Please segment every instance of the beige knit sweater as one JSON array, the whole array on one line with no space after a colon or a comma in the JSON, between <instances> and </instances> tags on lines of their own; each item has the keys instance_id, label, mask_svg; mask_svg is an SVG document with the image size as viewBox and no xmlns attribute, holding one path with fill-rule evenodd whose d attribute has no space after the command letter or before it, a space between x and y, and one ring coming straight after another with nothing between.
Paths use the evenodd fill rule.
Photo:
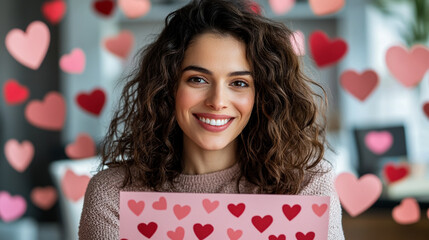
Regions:
<instances>
[{"instance_id":1,"label":"beige knit sweater","mask_svg":"<svg viewBox=\"0 0 429 240\"><path fill-rule=\"evenodd\" d=\"M86 191L79 229L79 240L119 240L119 199L120 191L148 191L146 189L130 186L125 188L121 188L124 175L124 169L118 168L104 170L96 174L90 181ZM202 193L237 193L236 184L236 179L240 170L238 163L232 167L218 172L199 175L180 175L177 179L176 192ZM344 239L341 218L341 207L333 186L333 182L334 174L332 170L325 174L321 174L310 182L300 193L300 195L319 195L331 197L328 240L340 240ZM256 187L244 180L241 180L239 188L241 193L256 193ZM163 191L168 192L172 192L171 188L166 187Z\"/></svg>"}]
</instances>

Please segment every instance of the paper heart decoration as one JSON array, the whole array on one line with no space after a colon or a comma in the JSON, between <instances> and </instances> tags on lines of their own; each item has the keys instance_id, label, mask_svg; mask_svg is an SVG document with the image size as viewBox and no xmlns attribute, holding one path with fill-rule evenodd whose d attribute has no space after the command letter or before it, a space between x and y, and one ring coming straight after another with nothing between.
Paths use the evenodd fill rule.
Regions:
<instances>
[{"instance_id":1,"label":"paper heart decoration","mask_svg":"<svg viewBox=\"0 0 429 240\"><path fill-rule=\"evenodd\" d=\"M201 240L205 239L212 233L214 229L212 225L210 224L202 225L198 223L196 224L194 224L193 229L195 234L199 240Z\"/></svg>"},{"instance_id":2,"label":"paper heart decoration","mask_svg":"<svg viewBox=\"0 0 429 240\"><path fill-rule=\"evenodd\" d=\"M134 44L134 36L132 32L127 30L122 30L118 35L111 37L105 39L103 44L106 49L111 53L123 59L126 59L131 51Z\"/></svg>"},{"instance_id":3,"label":"paper heart decoration","mask_svg":"<svg viewBox=\"0 0 429 240\"><path fill-rule=\"evenodd\" d=\"M24 86L19 84L17 80L11 79L10 79L6 81L4 85L3 92L5 99L6 103L10 105L19 104L27 100L29 96L29 92L28 88Z\"/></svg>"},{"instance_id":4,"label":"paper heart decoration","mask_svg":"<svg viewBox=\"0 0 429 240\"><path fill-rule=\"evenodd\" d=\"M251 0L249 4L250 6L250 10L255 13L259 15L261 15L262 10L261 9L260 5L256 2Z\"/></svg>"},{"instance_id":5,"label":"paper heart decoration","mask_svg":"<svg viewBox=\"0 0 429 240\"><path fill-rule=\"evenodd\" d=\"M35 21L29 24L25 32L19 29L12 29L6 36L5 43L7 49L12 56L20 63L25 66L34 70L37 70L40 66L46 55L49 46L50 40L50 35L49 28L43 22L39 21Z\"/></svg>"},{"instance_id":6,"label":"paper heart decoration","mask_svg":"<svg viewBox=\"0 0 429 240\"><path fill-rule=\"evenodd\" d=\"M70 54L66 54L61 57L59 63L60 68L65 72L67 73L76 74L80 74L84 71L86 62L86 59L85 54L82 49L78 48L76 48L72 50Z\"/></svg>"},{"instance_id":7,"label":"paper heart decoration","mask_svg":"<svg viewBox=\"0 0 429 240\"><path fill-rule=\"evenodd\" d=\"M208 214L209 214L216 209L219 205L219 201L214 201L212 202L208 199L204 199L202 203L204 208Z\"/></svg>"},{"instance_id":8,"label":"paper heart decoration","mask_svg":"<svg viewBox=\"0 0 429 240\"><path fill-rule=\"evenodd\" d=\"M348 47L346 42L343 39L339 38L331 40L329 38L323 31L314 31L310 36L309 40L310 46L310 50L316 63L320 67L324 67L335 64L342 59L345 55Z\"/></svg>"},{"instance_id":9,"label":"paper heart decoration","mask_svg":"<svg viewBox=\"0 0 429 240\"><path fill-rule=\"evenodd\" d=\"M190 213L191 209L191 207L187 205L182 206L177 204L173 207L173 211L177 219L180 220L184 218Z\"/></svg>"},{"instance_id":10,"label":"paper heart decoration","mask_svg":"<svg viewBox=\"0 0 429 240\"><path fill-rule=\"evenodd\" d=\"M87 186L90 180L90 177L86 175L76 175L72 170L68 169L67 169L61 181L61 187L65 197L73 202L76 202L84 196Z\"/></svg>"},{"instance_id":11,"label":"paper heart decoration","mask_svg":"<svg viewBox=\"0 0 429 240\"><path fill-rule=\"evenodd\" d=\"M301 232L297 232L296 235L295 234L297 240L311 240L315 239L315 233L313 232L309 232L305 234Z\"/></svg>"},{"instance_id":12,"label":"paper heart decoration","mask_svg":"<svg viewBox=\"0 0 429 240\"><path fill-rule=\"evenodd\" d=\"M24 198L18 195L12 196L7 192L3 191L0 191L0 219L1 219L5 222L11 222L20 218L25 212L27 208L27 204Z\"/></svg>"},{"instance_id":13,"label":"paper heart decoration","mask_svg":"<svg viewBox=\"0 0 429 240\"><path fill-rule=\"evenodd\" d=\"M394 46L389 48L386 53L386 63L388 68L391 73L400 83L406 87L414 87L418 85L423 78L424 74L429 68L429 49L422 45L414 45L409 52L405 47L399 46Z\"/></svg>"},{"instance_id":14,"label":"paper heart decoration","mask_svg":"<svg viewBox=\"0 0 429 240\"><path fill-rule=\"evenodd\" d=\"M429 118L429 102L425 102L423 106L423 111L427 118Z\"/></svg>"},{"instance_id":15,"label":"paper heart decoration","mask_svg":"<svg viewBox=\"0 0 429 240\"><path fill-rule=\"evenodd\" d=\"M271 8L274 13L279 15L284 14L288 12L292 9L295 4L295 0L269 0L269 4Z\"/></svg>"},{"instance_id":16,"label":"paper heart decoration","mask_svg":"<svg viewBox=\"0 0 429 240\"><path fill-rule=\"evenodd\" d=\"M181 227L177 227L175 231L169 231L167 232L167 236L172 240L182 240L184 239L184 235L185 233L183 228Z\"/></svg>"},{"instance_id":17,"label":"paper heart decoration","mask_svg":"<svg viewBox=\"0 0 429 240\"><path fill-rule=\"evenodd\" d=\"M20 145L18 141L14 139L11 139L6 142L5 147L5 154L6 158L9 163L16 171L20 172L24 172L32 161L34 154L34 147L32 143L28 141L24 141Z\"/></svg>"},{"instance_id":18,"label":"paper heart decoration","mask_svg":"<svg viewBox=\"0 0 429 240\"><path fill-rule=\"evenodd\" d=\"M350 173L341 173L336 177L335 184L335 188L339 196L341 204L346 211L353 217L357 216L366 210L374 204L381 194L382 188L382 184L380 180L375 175L371 174L367 174L358 179L354 175Z\"/></svg>"},{"instance_id":19,"label":"paper heart decoration","mask_svg":"<svg viewBox=\"0 0 429 240\"><path fill-rule=\"evenodd\" d=\"M32 190L31 193L30 197L33 203L38 207L44 210L48 210L49 209L53 206L57 199L57 193L55 188L51 186L47 186L49 187L37 187Z\"/></svg>"},{"instance_id":20,"label":"paper heart decoration","mask_svg":"<svg viewBox=\"0 0 429 240\"><path fill-rule=\"evenodd\" d=\"M66 112L66 108L65 101L61 94L57 92L51 92L46 94L44 100L40 101L34 100L29 102L25 109L25 116L28 121L33 125L40 128L48 130L62 130L65 120Z\"/></svg>"},{"instance_id":21,"label":"paper heart decoration","mask_svg":"<svg viewBox=\"0 0 429 240\"><path fill-rule=\"evenodd\" d=\"M69 158L75 159L79 159L91 157L96 155L96 147L94 142L91 136L85 133L80 133L77 137L74 143L69 144L67 145L65 150L66 154Z\"/></svg>"},{"instance_id":22,"label":"paper heart decoration","mask_svg":"<svg viewBox=\"0 0 429 240\"><path fill-rule=\"evenodd\" d=\"M268 215L267 215L263 217L263 218L259 216L255 216L251 218L252 223L257 230L262 233L270 226L273 221L273 220L272 216Z\"/></svg>"},{"instance_id":23,"label":"paper heart decoration","mask_svg":"<svg viewBox=\"0 0 429 240\"><path fill-rule=\"evenodd\" d=\"M397 223L402 224L410 224L418 222L420 218L420 209L419 205L415 199L413 198L406 198L401 201L400 205L397 206L393 208L392 214L393 218Z\"/></svg>"},{"instance_id":24,"label":"paper heart decoration","mask_svg":"<svg viewBox=\"0 0 429 240\"><path fill-rule=\"evenodd\" d=\"M322 217L326 211L328 206L326 205L328 204L321 204L320 206L316 204L313 204L312 207L313 212L317 215L317 216Z\"/></svg>"},{"instance_id":25,"label":"paper heart decoration","mask_svg":"<svg viewBox=\"0 0 429 240\"><path fill-rule=\"evenodd\" d=\"M318 16L332 14L342 9L345 3L345 0L309 0L309 3L311 8L315 15L320 15Z\"/></svg>"},{"instance_id":26,"label":"paper heart decoration","mask_svg":"<svg viewBox=\"0 0 429 240\"><path fill-rule=\"evenodd\" d=\"M268 239L269 240L286 240L286 236L283 234L282 234L277 237L274 235L270 235Z\"/></svg>"},{"instance_id":27,"label":"paper heart decoration","mask_svg":"<svg viewBox=\"0 0 429 240\"><path fill-rule=\"evenodd\" d=\"M138 224L138 227L137 227L140 233L144 236L148 238L151 238L156 231L158 226L157 225L155 222L151 222L147 224L143 223Z\"/></svg>"},{"instance_id":28,"label":"paper heart decoration","mask_svg":"<svg viewBox=\"0 0 429 240\"><path fill-rule=\"evenodd\" d=\"M99 116L104 105L105 104L106 96L103 90L101 89L97 88L92 91L92 92L88 94L83 92L79 93L76 97L76 101L77 103L81 108L89 113Z\"/></svg>"},{"instance_id":29,"label":"paper heart decoration","mask_svg":"<svg viewBox=\"0 0 429 240\"><path fill-rule=\"evenodd\" d=\"M167 203L165 197L160 197L158 201L154 202L152 205L153 208L157 210L166 210L167 208Z\"/></svg>"},{"instance_id":30,"label":"paper heart decoration","mask_svg":"<svg viewBox=\"0 0 429 240\"><path fill-rule=\"evenodd\" d=\"M143 212L145 205L144 201L141 201L137 202L134 200L129 200L127 204L128 204L129 209L137 216L138 216Z\"/></svg>"},{"instance_id":31,"label":"paper heart decoration","mask_svg":"<svg viewBox=\"0 0 429 240\"><path fill-rule=\"evenodd\" d=\"M292 45L294 51L296 55L301 56L305 55L305 38L304 34L300 31L295 31L290 37L290 41Z\"/></svg>"},{"instance_id":32,"label":"paper heart decoration","mask_svg":"<svg viewBox=\"0 0 429 240\"><path fill-rule=\"evenodd\" d=\"M403 164L399 165L401 166L396 166L396 165L392 163L388 163L384 165L383 169L383 173L388 183L393 183L402 179L408 176L409 172L409 168L407 165Z\"/></svg>"},{"instance_id":33,"label":"paper heart decoration","mask_svg":"<svg viewBox=\"0 0 429 240\"><path fill-rule=\"evenodd\" d=\"M138 18L145 15L147 13L148 13L151 7L151 4L149 0L118 0L118 4L121 9L128 18L133 19Z\"/></svg>"},{"instance_id":34,"label":"paper heart decoration","mask_svg":"<svg viewBox=\"0 0 429 240\"><path fill-rule=\"evenodd\" d=\"M62 0L55 0L51 1L48 1L42 4L42 12L45 18L52 24L57 24L61 21L65 14L66 10L66 3Z\"/></svg>"},{"instance_id":35,"label":"paper heart decoration","mask_svg":"<svg viewBox=\"0 0 429 240\"><path fill-rule=\"evenodd\" d=\"M229 238L229 240L237 240L241 237L243 232L240 230L233 230L232 228L228 228L227 230L227 234Z\"/></svg>"},{"instance_id":36,"label":"paper heart decoration","mask_svg":"<svg viewBox=\"0 0 429 240\"><path fill-rule=\"evenodd\" d=\"M381 155L383 154L390 149L393 143L393 137L391 133L387 131L382 131L378 132L376 131L371 131L365 135L365 139L364 140L366 147L374 153L374 154Z\"/></svg>"},{"instance_id":37,"label":"paper heart decoration","mask_svg":"<svg viewBox=\"0 0 429 240\"><path fill-rule=\"evenodd\" d=\"M95 0L97 1L93 1L93 9L102 16L107 17L109 17L112 13L114 9L115 5L115 2L112 0Z\"/></svg>"},{"instance_id":38,"label":"paper heart decoration","mask_svg":"<svg viewBox=\"0 0 429 240\"><path fill-rule=\"evenodd\" d=\"M361 74L358 73L352 70L347 70L341 74L340 79L341 86L349 93L361 101L363 101L374 91L380 81L376 72L372 70L367 70Z\"/></svg>"}]
</instances>

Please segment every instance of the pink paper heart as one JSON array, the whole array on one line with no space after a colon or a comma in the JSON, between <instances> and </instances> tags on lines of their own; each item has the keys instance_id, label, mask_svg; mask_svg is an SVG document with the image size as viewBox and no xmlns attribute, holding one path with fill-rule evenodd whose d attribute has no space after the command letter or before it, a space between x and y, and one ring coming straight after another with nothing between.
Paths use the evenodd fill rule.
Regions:
<instances>
[{"instance_id":1,"label":"pink paper heart","mask_svg":"<svg viewBox=\"0 0 429 240\"><path fill-rule=\"evenodd\" d=\"M24 198L18 195L12 196L7 192L3 191L0 191L0 219L1 219L5 222L10 222L20 218L25 212L27 208L27 204Z\"/></svg>"},{"instance_id":2,"label":"pink paper heart","mask_svg":"<svg viewBox=\"0 0 429 240\"><path fill-rule=\"evenodd\" d=\"M66 112L66 108L65 101L61 94L56 92L51 92L46 94L43 102L35 100L28 103L25 110L25 116L28 121L33 125L40 128L48 130L61 130L64 124Z\"/></svg>"},{"instance_id":3,"label":"pink paper heart","mask_svg":"<svg viewBox=\"0 0 429 240\"><path fill-rule=\"evenodd\" d=\"M345 0L309 0L309 3L311 8L315 15L320 15L318 16L332 14L342 9L345 3Z\"/></svg>"},{"instance_id":4,"label":"pink paper heart","mask_svg":"<svg viewBox=\"0 0 429 240\"><path fill-rule=\"evenodd\" d=\"M410 224L418 222L420 218L420 210L419 205L415 199L413 198L406 198L401 201L400 205L396 206L392 211L392 214L393 218L397 223L402 224Z\"/></svg>"},{"instance_id":5,"label":"pink paper heart","mask_svg":"<svg viewBox=\"0 0 429 240\"><path fill-rule=\"evenodd\" d=\"M66 154L69 158L76 159L86 158L91 157L96 155L96 147L94 142L91 136L85 133L80 133L77 137L74 143L69 144L67 145L65 150Z\"/></svg>"},{"instance_id":6,"label":"pink paper heart","mask_svg":"<svg viewBox=\"0 0 429 240\"><path fill-rule=\"evenodd\" d=\"M219 201L214 201L212 202L208 199L204 199L202 203L203 203L203 206L207 213L209 213L209 214L216 209L219 205Z\"/></svg>"},{"instance_id":7,"label":"pink paper heart","mask_svg":"<svg viewBox=\"0 0 429 240\"><path fill-rule=\"evenodd\" d=\"M243 232L241 231L243 230L233 230L232 228L228 228L227 230L227 234L230 240L237 240L241 237Z\"/></svg>"},{"instance_id":8,"label":"pink paper heart","mask_svg":"<svg viewBox=\"0 0 429 240\"><path fill-rule=\"evenodd\" d=\"M6 81L4 85L3 92L5 99L6 103L12 105L21 103L25 101L26 101L29 96L29 92L28 88L24 86L19 84L17 80L12 79L10 79Z\"/></svg>"},{"instance_id":9,"label":"pink paper heart","mask_svg":"<svg viewBox=\"0 0 429 240\"><path fill-rule=\"evenodd\" d=\"M335 183L335 187L340 199L342 205L345 210L353 217L357 216L372 206L379 197L381 193L382 189L382 184L378 177L372 174L367 174L358 179L354 175L350 173L340 173L336 178Z\"/></svg>"},{"instance_id":10,"label":"pink paper heart","mask_svg":"<svg viewBox=\"0 0 429 240\"><path fill-rule=\"evenodd\" d=\"M64 72L74 74L80 74L84 71L86 62L86 59L85 54L82 49L78 48L76 48L72 50L70 54L66 54L61 57L59 63L60 67Z\"/></svg>"},{"instance_id":11,"label":"pink paper heart","mask_svg":"<svg viewBox=\"0 0 429 240\"><path fill-rule=\"evenodd\" d=\"M377 86L379 82L378 76L376 72L372 70L367 70L361 74L358 73L352 70L347 70L342 73L340 77L340 82L342 87L348 92L355 97L361 101L364 101L374 90Z\"/></svg>"},{"instance_id":12,"label":"pink paper heart","mask_svg":"<svg viewBox=\"0 0 429 240\"><path fill-rule=\"evenodd\" d=\"M10 54L20 63L25 66L34 70L36 70L39 68L45 57L49 46L50 40L50 35L49 28L43 22L39 21L35 21L29 24L25 32L19 29L12 29L7 35L5 41L6 47Z\"/></svg>"},{"instance_id":13,"label":"pink paper heart","mask_svg":"<svg viewBox=\"0 0 429 240\"><path fill-rule=\"evenodd\" d=\"M375 131L370 131L372 132L367 133L364 140L367 147L370 150L374 153L378 155L384 154L384 153L390 149L393 143L393 137L391 133L387 131L383 131L379 132Z\"/></svg>"},{"instance_id":14,"label":"pink paper heart","mask_svg":"<svg viewBox=\"0 0 429 240\"><path fill-rule=\"evenodd\" d=\"M274 13L280 15L280 14L284 14L290 11L293 7L295 3L295 0L269 0L269 4L271 8Z\"/></svg>"},{"instance_id":15,"label":"pink paper heart","mask_svg":"<svg viewBox=\"0 0 429 240\"><path fill-rule=\"evenodd\" d=\"M406 87L414 87L418 85L423 78L425 73L429 68L429 49L422 45L414 45L409 52L405 47L401 46L394 46L389 48L386 53L386 63L388 68L391 73L400 83Z\"/></svg>"},{"instance_id":16,"label":"pink paper heart","mask_svg":"<svg viewBox=\"0 0 429 240\"><path fill-rule=\"evenodd\" d=\"M321 204L320 206L317 204L313 204L312 207L313 212L317 215L317 216L322 217L326 211L328 206L326 205L328 204Z\"/></svg>"},{"instance_id":17,"label":"pink paper heart","mask_svg":"<svg viewBox=\"0 0 429 240\"><path fill-rule=\"evenodd\" d=\"M132 49L134 42L134 37L133 33L127 30L122 30L118 35L104 39L104 47L111 53L123 59L126 59Z\"/></svg>"},{"instance_id":18,"label":"pink paper heart","mask_svg":"<svg viewBox=\"0 0 429 240\"><path fill-rule=\"evenodd\" d=\"M175 231L169 231L167 232L167 236L172 240L183 240L184 238L184 236L185 232L183 227L177 227Z\"/></svg>"},{"instance_id":19,"label":"pink paper heart","mask_svg":"<svg viewBox=\"0 0 429 240\"><path fill-rule=\"evenodd\" d=\"M129 209L137 216L138 216L143 212L145 205L144 201L140 201L136 202L135 200L129 200L127 204L128 204Z\"/></svg>"},{"instance_id":20,"label":"pink paper heart","mask_svg":"<svg viewBox=\"0 0 429 240\"><path fill-rule=\"evenodd\" d=\"M34 154L34 147L32 143L28 141L24 141L20 145L18 141L14 139L11 139L6 142L5 147L5 154L6 158L9 163L16 171L20 172L24 172L32 161Z\"/></svg>"},{"instance_id":21,"label":"pink paper heart","mask_svg":"<svg viewBox=\"0 0 429 240\"><path fill-rule=\"evenodd\" d=\"M157 210L165 210L167 207L167 203L165 197L160 197L158 201L154 202L152 205L153 208Z\"/></svg>"},{"instance_id":22,"label":"pink paper heart","mask_svg":"<svg viewBox=\"0 0 429 240\"><path fill-rule=\"evenodd\" d=\"M187 205L182 206L177 204L173 207L173 211L177 219L180 220L184 218L190 213L191 209L191 207Z\"/></svg>"},{"instance_id":23,"label":"pink paper heart","mask_svg":"<svg viewBox=\"0 0 429 240\"><path fill-rule=\"evenodd\" d=\"M44 210L48 210L49 209L53 206L57 199L57 193L55 188L51 186L47 186L49 187L38 187L34 188L31 192L31 199L34 204L35 205L40 208Z\"/></svg>"},{"instance_id":24,"label":"pink paper heart","mask_svg":"<svg viewBox=\"0 0 429 240\"><path fill-rule=\"evenodd\" d=\"M118 0L118 4L119 6L127 17L131 19L138 18L148 13L151 7L151 4L149 0Z\"/></svg>"},{"instance_id":25,"label":"pink paper heart","mask_svg":"<svg viewBox=\"0 0 429 240\"><path fill-rule=\"evenodd\" d=\"M290 37L290 41L292 45L294 51L296 55L301 56L305 55L305 38L304 34L300 31L295 31Z\"/></svg>"},{"instance_id":26,"label":"pink paper heart","mask_svg":"<svg viewBox=\"0 0 429 240\"><path fill-rule=\"evenodd\" d=\"M61 181L61 187L64 194L66 198L74 202L76 202L84 196L87 186L90 180L90 177L86 175L79 175L75 174L72 170L68 169L67 169Z\"/></svg>"}]
</instances>

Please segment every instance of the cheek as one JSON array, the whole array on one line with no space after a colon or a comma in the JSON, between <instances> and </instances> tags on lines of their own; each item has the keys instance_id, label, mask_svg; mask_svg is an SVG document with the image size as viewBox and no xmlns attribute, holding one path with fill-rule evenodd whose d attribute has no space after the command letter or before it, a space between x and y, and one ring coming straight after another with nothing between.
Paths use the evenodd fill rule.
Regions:
<instances>
[{"instance_id":1,"label":"cheek","mask_svg":"<svg viewBox=\"0 0 429 240\"><path fill-rule=\"evenodd\" d=\"M179 112L186 110L191 106L197 101L196 98L195 94L192 94L188 89L179 87L176 93L175 101L176 111Z\"/></svg>"},{"instance_id":2,"label":"cheek","mask_svg":"<svg viewBox=\"0 0 429 240\"><path fill-rule=\"evenodd\" d=\"M243 116L248 117L250 117L252 109L253 109L254 101L254 94L250 94L246 96L242 96L236 100L236 105L239 110Z\"/></svg>"}]
</instances>

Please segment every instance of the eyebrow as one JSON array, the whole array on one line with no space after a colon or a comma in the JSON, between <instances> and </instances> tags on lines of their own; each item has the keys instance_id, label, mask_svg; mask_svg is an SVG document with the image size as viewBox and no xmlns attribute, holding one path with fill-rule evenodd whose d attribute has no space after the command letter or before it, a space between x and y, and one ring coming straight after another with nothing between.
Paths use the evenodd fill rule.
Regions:
<instances>
[{"instance_id":1,"label":"eyebrow","mask_svg":"<svg viewBox=\"0 0 429 240\"><path fill-rule=\"evenodd\" d=\"M197 66L193 65L191 65L186 67L182 70L182 73L186 71L192 70L200 72L205 74L212 75L214 74L209 70L202 67ZM233 76L251 75L251 72L249 71L236 71L228 74L228 76L232 77Z\"/></svg>"}]
</instances>

